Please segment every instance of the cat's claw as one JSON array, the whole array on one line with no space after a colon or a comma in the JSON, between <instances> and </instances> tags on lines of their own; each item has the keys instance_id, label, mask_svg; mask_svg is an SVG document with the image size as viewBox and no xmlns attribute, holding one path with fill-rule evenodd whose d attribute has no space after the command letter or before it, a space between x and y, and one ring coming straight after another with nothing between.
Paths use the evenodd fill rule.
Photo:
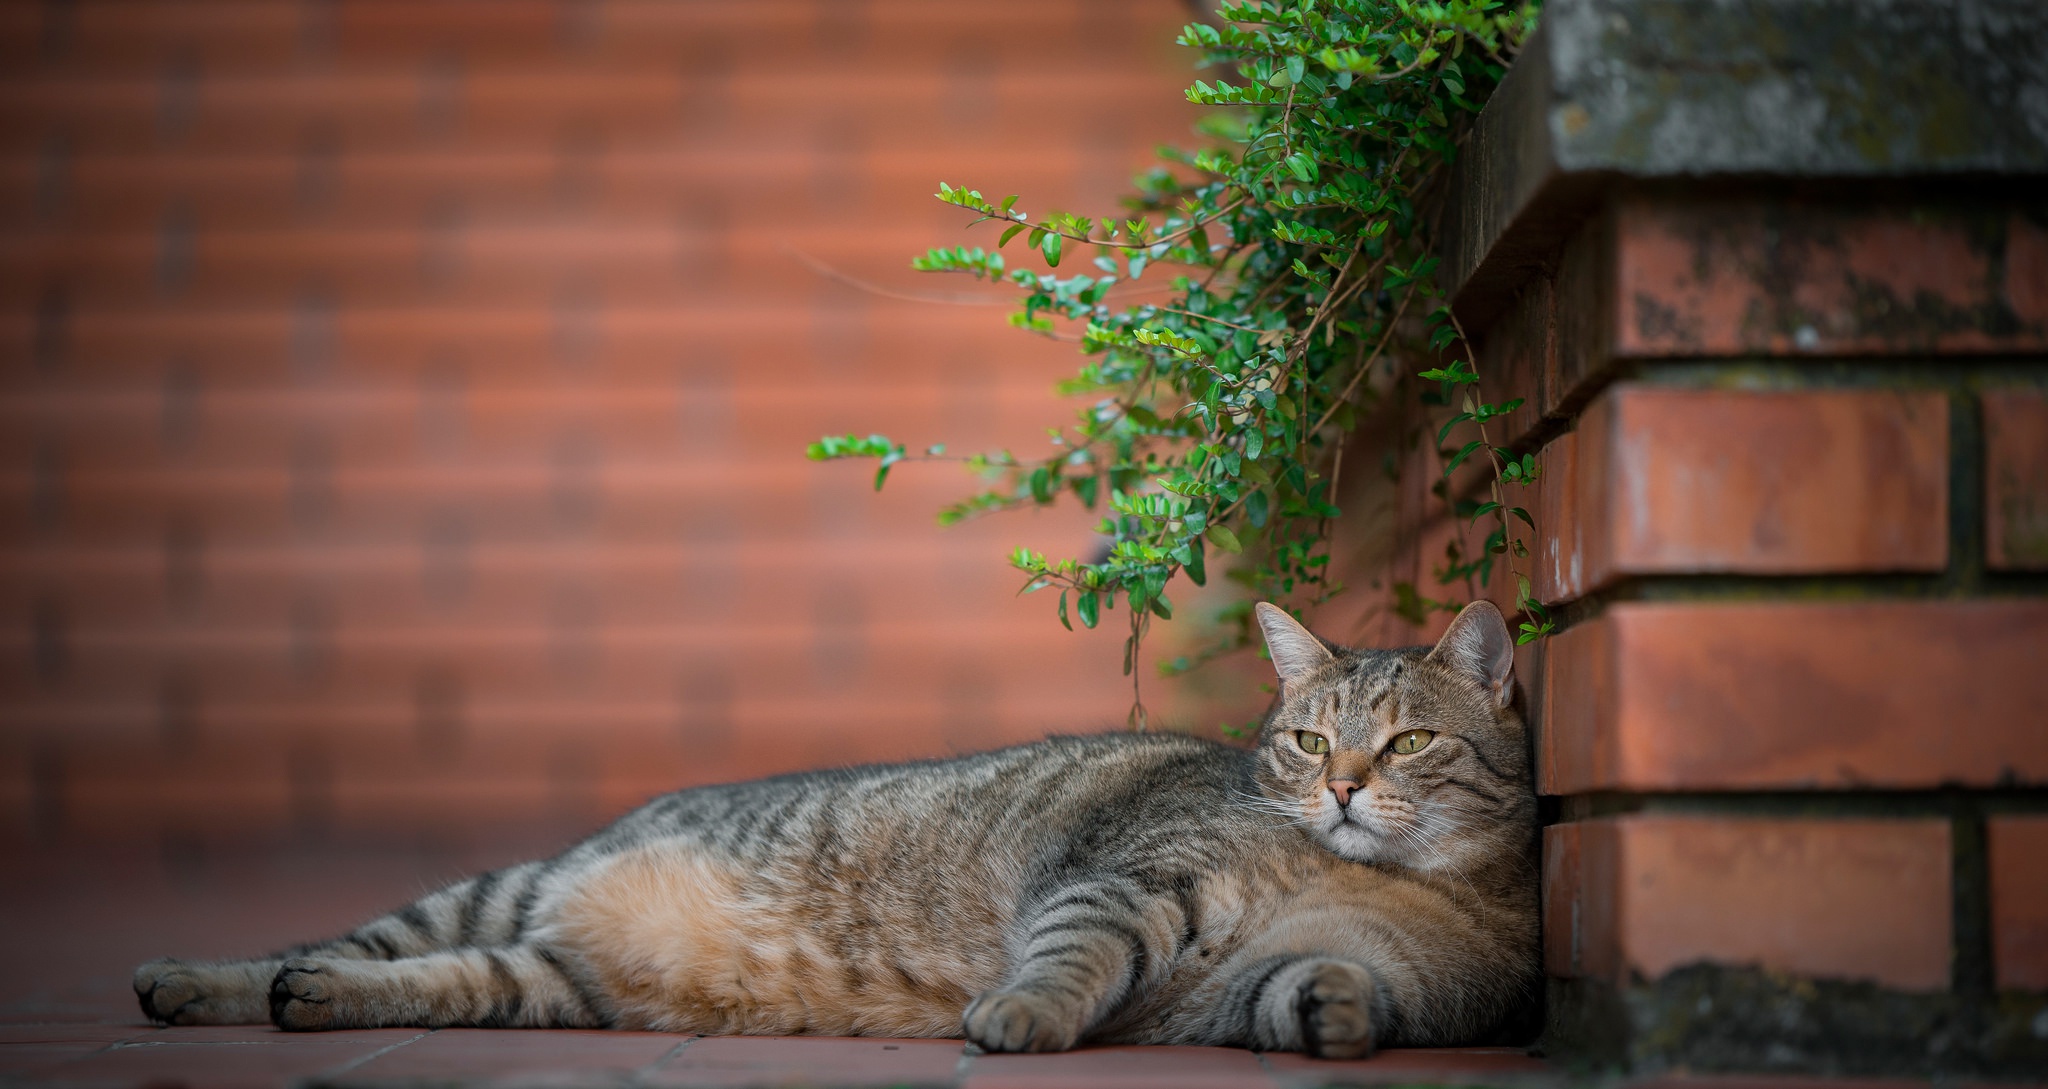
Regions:
<instances>
[{"instance_id":1,"label":"cat's claw","mask_svg":"<svg viewBox=\"0 0 2048 1089\"><path fill-rule=\"evenodd\" d=\"M963 1031L968 1041L990 1052L1042 1052L1067 1050L1074 1046L1080 1030L1071 1014L1052 998L1019 991L995 991L984 994L969 1007L963 1018Z\"/></svg>"},{"instance_id":2,"label":"cat's claw","mask_svg":"<svg viewBox=\"0 0 2048 1089\"><path fill-rule=\"evenodd\" d=\"M1362 966L1336 961L1322 963L1299 986L1295 1003L1304 1053L1315 1057L1331 1059L1355 1059L1370 1056L1376 1047L1371 1012L1375 985L1370 975Z\"/></svg>"}]
</instances>

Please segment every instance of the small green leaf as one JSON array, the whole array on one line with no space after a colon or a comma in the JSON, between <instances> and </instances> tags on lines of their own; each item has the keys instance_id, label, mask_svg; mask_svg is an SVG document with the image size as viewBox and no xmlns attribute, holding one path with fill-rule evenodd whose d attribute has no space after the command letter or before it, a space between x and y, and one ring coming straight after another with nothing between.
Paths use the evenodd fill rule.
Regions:
<instances>
[{"instance_id":1,"label":"small green leaf","mask_svg":"<svg viewBox=\"0 0 2048 1089\"><path fill-rule=\"evenodd\" d=\"M1099 594L1095 591L1089 591L1082 594L1077 601L1077 610L1079 617L1086 628L1092 629L1097 626L1099 619Z\"/></svg>"},{"instance_id":2,"label":"small green leaf","mask_svg":"<svg viewBox=\"0 0 2048 1089\"><path fill-rule=\"evenodd\" d=\"M1062 249L1062 235L1052 232L1047 232L1042 239L1041 250L1049 266L1057 267L1060 261Z\"/></svg>"},{"instance_id":3,"label":"small green leaf","mask_svg":"<svg viewBox=\"0 0 2048 1089\"><path fill-rule=\"evenodd\" d=\"M1474 440L1464 445L1447 463L1442 474L1447 477L1453 473L1470 455L1483 445L1482 440Z\"/></svg>"},{"instance_id":4,"label":"small green leaf","mask_svg":"<svg viewBox=\"0 0 2048 1089\"><path fill-rule=\"evenodd\" d=\"M1234 554L1241 554L1242 546L1235 534L1225 526L1219 525L1212 525L1204 532L1204 537L1212 544L1224 551Z\"/></svg>"},{"instance_id":5,"label":"small green leaf","mask_svg":"<svg viewBox=\"0 0 2048 1089\"><path fill-rule=\"evenodd\" d=\"M1068 632L1073 630L1068 614L1068 592L1063 590L1059 598L1057 610L1059 621Z\"/></svg>"}]
</instances>

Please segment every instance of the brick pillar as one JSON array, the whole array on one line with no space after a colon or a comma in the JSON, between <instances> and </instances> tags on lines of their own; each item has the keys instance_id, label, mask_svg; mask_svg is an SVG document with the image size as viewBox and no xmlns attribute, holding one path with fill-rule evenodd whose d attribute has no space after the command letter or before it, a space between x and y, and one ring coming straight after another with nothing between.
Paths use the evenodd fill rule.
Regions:
<instances>
[{"instance_id":1,"label":"brick pillar","mask_svg":"<svg viewBox=\"0 0 2048 1089\"><path fill-rule=\"evenodd\" d=\"M1562 630L1521 655L1545 810L1544 913L1550 1051L1651 1069L2007 1073L2048 1069L2048 618L2048 195L2048 10L2037 3L1915 0L1877 9L1797 1L1553 0L1459 163L1443 245L1445 284L1476 347L1487 400L1526 398L1506 437L1542 460L1535 551L1525 564ZM1382 602L1404 580L1431 596L1430 570L1457 529L1428 490L1438 464L1421 418L1372 429L1407 439L1354 450L1336 556ZM1428 633L1386 612L1368 635L1400 641Z\"/></svg>"}]
</instances>

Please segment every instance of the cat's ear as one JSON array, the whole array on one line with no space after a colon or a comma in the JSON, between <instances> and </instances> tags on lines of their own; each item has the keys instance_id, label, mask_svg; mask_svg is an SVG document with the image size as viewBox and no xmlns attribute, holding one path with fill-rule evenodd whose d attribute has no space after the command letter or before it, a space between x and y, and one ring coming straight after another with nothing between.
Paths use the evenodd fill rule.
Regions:
<instances>
[{"instance_id":1,"label":"cat's ear","mask_svg":"<svg viewBox=\"0 0 2048 1089\"><path fill-rule=\"evenodd\" d=\"M1502 615L1494 604L1485 600L1475 600L1463 608L1428 657L1469 675L1492 695L1496 708L1506 708L1513 697L1513 673L1514 645Z\"/></svg>"},{"instance_id":2,"label":"cat's ear","mask_svg":"<svg viewBox=\"0 0 2048 1089\"><path fill-rule=\"evenodd\" d=\"M1284 610L1266 602L1259 602L1254 609L1277 673L1283 682L1293 682L1331 661L1335 658L1326 646Z\"/></svg>"}]
</instances>

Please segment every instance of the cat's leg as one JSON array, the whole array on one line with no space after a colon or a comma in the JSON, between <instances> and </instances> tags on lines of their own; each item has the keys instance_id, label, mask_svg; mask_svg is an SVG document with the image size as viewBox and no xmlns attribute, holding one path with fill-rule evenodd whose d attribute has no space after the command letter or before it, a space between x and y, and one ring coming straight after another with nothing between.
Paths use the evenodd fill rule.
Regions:
<instances>
[{"instance_id":1,"label":"cat's leg","mask_svg":"<svg viewBox=\"0 0 2048 1089\"><path fill-rule=\"evenodd\" d=\"M1228 979L1212 1011L1206 1042L1244 1046L1260 1050L1300 1051L1317 1057L1339 1059L1359 1058L1372 1054L1386 1026L1388 1014L1384 991L1369 968L1356 960L1316 953L1281 953L1230 965Z\"/></svg>"},{"instance_id":2,"label":"cat's leg","mask_svg":"<svg viewBox=\"0 0 2048 1089\"><path fill-rule=\"evenodd\" d=\"M1055 1051L1070 1048L1128 997L1168 968L1185 925L1184 910L1175 899L1150 896L1125 878L1076 880L1025 903L1011 932L1012 968L1003 985L976 998L963 1015L965 1038L989 1051Z\"/></svg>"},{"instance_id":3,"label":"cat's leg","mask_svg":"<svg viewBox=\"0 0 2048 1089\"><path fill-rule=\"evenodd\" d=\"M542 863L528 863L458 882L335 939L301 946L268 957L220 962L185 962L167 958L143 964L136 970L132 982L144 1014L156 1022L171 1024L260 1024L270 1019L270 986L286 959L301 955L327 960L392 960L476 944L496 944L516 940L530 910Z\"/></svg>"},{"instance_id":4,"label":"cat's leg","mask_svg":"<svg viewBox=\"0 0 2048 1089\"><path fill-rule=\"evenodd\" d=\"M576 976L574 965L546 946L529 944L491 949L462 949L388 961L302 956L286 959L268 988L268 1016L281 1029L300 1031L386 1027L606 1027L610 1016L592 989Z\"/></svg>"}]
</instances>

